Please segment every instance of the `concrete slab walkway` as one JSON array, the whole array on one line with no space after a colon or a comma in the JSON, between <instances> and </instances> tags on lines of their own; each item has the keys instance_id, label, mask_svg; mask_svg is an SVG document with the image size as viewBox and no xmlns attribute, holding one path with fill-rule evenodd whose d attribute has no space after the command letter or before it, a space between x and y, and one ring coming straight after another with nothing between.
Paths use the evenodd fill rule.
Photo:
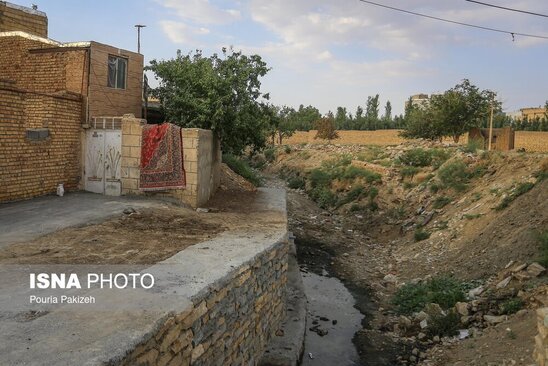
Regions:
<instances>
[{"instance_id":1,"label":"concrete slab walkway","mask_svg":"<svg viewBox=\"0 0 548 366\"><path fill-rule=\"evenodd\" d=\"M115 197L85 192L73 192L62 197L54 196L45 196L29 200L10 203L0 204L0 248L9 244L30 240L45 234L69 227L98 223L109 217L122 213L127 207L139 208L160 207L169 204L164 201L154 200L148 197L144 198L135 196L129 197Z\"/></svg>"}]
</instances>

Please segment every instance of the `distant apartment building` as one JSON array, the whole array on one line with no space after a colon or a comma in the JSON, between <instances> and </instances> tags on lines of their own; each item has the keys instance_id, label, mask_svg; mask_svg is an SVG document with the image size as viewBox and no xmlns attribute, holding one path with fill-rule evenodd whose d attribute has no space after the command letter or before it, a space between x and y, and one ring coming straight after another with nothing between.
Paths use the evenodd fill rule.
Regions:
<instances>
[{"instance_id":1,"label":"distant apartment building","mask_svg":"<svg viewBox=\"0 0 548 366\"><path fill-rule=\"evenodd\" d=\"M54 192L57 184L63 183L67 189L77 188L81 181L84 139L84 129L99 117L119 117L129 113L141 118L142 110L143 55L126 50L92 41L65 43L58 42L48 38L48 22L46 14L34 8L28 8L0 1L0 134L2 138L0 145L0 202L28 198L42 194Z\"/></svg>"},{"instance_id":2,"label":"distant apartment building","mask_svg":"<svg viewBox=\"0 0 548 366\"><path fill-rule=\"evenodd\" d=\"M544 119L547 117L546 114L547 112L545 108L541 107L527 107L529 108L524 108L520 109L521 115L521 119L526 119L530 121L532 121L538 118L539 119Z\"/></svg>"},{"instance_id":3,"label":"distant apartment building","mask_svg":"<svg viewBox=\"0 0 548 366\"><path fill-rule=\"evenodd\" d=\"M410 102L412 106L417 107L425 107L429 105L430 99L429 95L427 94L415 94L410 97L405 103L405 109L407 109L409 105Z\"/></svg>"}]
</instances>

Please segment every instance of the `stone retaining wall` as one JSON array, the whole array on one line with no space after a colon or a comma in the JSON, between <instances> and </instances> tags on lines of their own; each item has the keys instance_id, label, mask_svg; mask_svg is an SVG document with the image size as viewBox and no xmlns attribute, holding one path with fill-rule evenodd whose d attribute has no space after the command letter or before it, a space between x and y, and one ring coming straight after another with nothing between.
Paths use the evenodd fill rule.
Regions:
<instances>
[{"instance_id":1,"label":"stone retaining wall","mask_svg":"<svg viewBox=\"0 0 548 366\"><path fill-rule=\"evenodd\" d=\"M535 337L535 345L534 358L538 366L543 366L548 365L548 306L537 310L537 317L538 333Z\"/></svg>"},{"instance_id":2,"label":"stone retaining wall","mask_svg":"<svg viewBox=\"0 0 548 366\"><path fill-rule=\"evenodd\" d=\"M128 354L119 365L179 366L188 365L257 365L269 339L275 335L285 315L285 305L288 259L288 242L284 241L275 245L268 251L263 252L250 262L234 270L205 293L199 294L193 299L193 307L182 311L169 318L158 331Z\"/></svg>"}]
</instances>

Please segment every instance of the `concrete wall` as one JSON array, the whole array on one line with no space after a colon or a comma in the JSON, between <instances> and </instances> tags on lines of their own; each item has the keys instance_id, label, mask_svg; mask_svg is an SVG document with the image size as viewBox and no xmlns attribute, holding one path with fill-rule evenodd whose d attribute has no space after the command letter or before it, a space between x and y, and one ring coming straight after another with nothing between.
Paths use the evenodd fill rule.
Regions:
<instances>
[{"instance_id":1,"label":"concrete wall","mask_svg":"<svg viewBox=\"0 0 548 366\"><path fill-rule=\"evenodd\" d=\"M0 82L0 157L0 202L24 199L55 192L58 184L63 182L68 190L77 188L80 177L80 141L81 96L68 93L61 95L33 93L18 89L13 83ZM29 140L26 135L28 129L45 128L49 130L49 137L43 140Z\"/></svg>"},{"instance_id":2,"label":"concrete wall","mask_svg":"<svg viewBox=\"0 0 548 366\"><path fill-rule=\"evenodd\" d=\"M183 129L183 149L184 167L186 175L186 189L167 190L162 192L147 192L148 195L172 197L183 203L196 207L206 204L220 185L220 174L221 152L219 144L212 131L197 129ZM122 180L122 194L144 194L139 188L142 125L141 120L127 115L122 119L122 158L121 162Z\"/></svg>"},{"instance_id":3,"label":"concrete wall","mask_svg":"<svg viewBox=\"0 0 548 366\"><path fill-rule=\"evenodd\" d=\"M125 114L131 114L140 118L142 114L142 96L143 68L144 62L143 55L95 42L91 42L90 48L91 58L91 69L89 83L89 118L101 116L121 116ZM122 57L128 59L128 65L126 85L126 89L117 89L108 87L108 56L110 55Z\"/></svg>"},{"instance_id":4,"label":"concrete wall","mask_svg":"<svg viewBox=\"0 0 548 366\"><path fill-rule=\"evenodd\" d=\"M285 315L285 305L288 259L288 242L281 242L270 249L261 253L251 262L240 267L228 274L209 291L197 296L192 300L193 306L169 318L159 330L150 336L125 357L118 365L147 365L151 366L162 365L257 365L269 340L279 328Z\"/></svg>"},{"instance_id":5,"label":"concrete wall","mask_svg":"<svg viewBox=\"0 0 548 366\"><path fill-rule=\"evenodd\" d=\"M13 4L8 2L0 1L0 32L11 31L22 31L42 37L47 37L48 31L48 20L46 14L43 12L29 8Z\"/></svg>"},{"instance_id":6,"label":"concrete wall","mask_svg":"<svg viewBox=\"0 0 548 366\"><path fill-rule=\"evenodd\" d=\"M535 343L534 358L538 366L543 366L548 365L548 307L544 307L537 310L537 317L538 333L535 337Z\"/></svg>"}]
</instances>

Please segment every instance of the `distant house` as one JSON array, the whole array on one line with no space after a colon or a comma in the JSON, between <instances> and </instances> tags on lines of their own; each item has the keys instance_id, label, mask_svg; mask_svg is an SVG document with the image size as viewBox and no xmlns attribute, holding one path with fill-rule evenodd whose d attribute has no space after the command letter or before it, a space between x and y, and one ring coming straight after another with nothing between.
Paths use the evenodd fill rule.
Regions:
<instances>
[{"instance_id":1,"label":"distant house","mask_svg":"<svg viewBox=\"0 0 548 366\"><path fill-rule=\"evenodd\" d=\"M0 1L0 133L2 140L0 147L0 202L27 198L56 191L57 184L63 183L67 189L76 188L82 183L82 161L85 148L84 129L98 121L111 121L108 128L119 129L120 116L131 113L140 119L142 115L143 55L126 50L92 41L82 42L62 43L47 38L47 15L37 10Z\"/></svg>"},{"instance_id":2,"label":"distant house","mask_svg":"<svg viewBox=\"0 0 548 366\"><path fill-rule=\"evenodd\" d=\"M503 128L492 128L491 150L505 151L514 150L515 134L513 129L509 127ZM489 128L474 128L469 131L468 140L470 141L474 140L479 141L482 147L481 148L485 150L489 148Z\"/></svg>"}]
</instances>

